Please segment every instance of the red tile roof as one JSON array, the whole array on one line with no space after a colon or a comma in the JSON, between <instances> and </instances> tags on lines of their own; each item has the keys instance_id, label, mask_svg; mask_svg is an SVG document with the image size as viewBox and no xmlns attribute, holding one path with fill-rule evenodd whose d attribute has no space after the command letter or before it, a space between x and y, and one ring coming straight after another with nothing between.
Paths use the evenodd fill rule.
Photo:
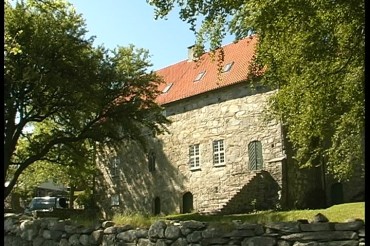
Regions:
<instances>
[{"instance_id":1,"label":"red tile roof","mask_svg":"<svg viewBox=\"0 0 370 246\"><path fill-rule=\"evenodd\" d=\"M233 61L234 63L230 71L221 74L221 80L218 79L217 72L217 61L213 61L209 53L203 54L199 62L185 60L175 64L156 71L158 75L163 76L165 83L160 85L158 89L161 91L170 83L174 83L167 93L163 93L157 97L157 103L162 105L193 96L230 85L246 81L252 57L254 54L257 40L257 36L251 36L234 43L223 46L224 52L224 59L223 66ZM194 80L201 71L206 71L206 73L201 80L194 82Z\"/></svg>"}]
</instances>

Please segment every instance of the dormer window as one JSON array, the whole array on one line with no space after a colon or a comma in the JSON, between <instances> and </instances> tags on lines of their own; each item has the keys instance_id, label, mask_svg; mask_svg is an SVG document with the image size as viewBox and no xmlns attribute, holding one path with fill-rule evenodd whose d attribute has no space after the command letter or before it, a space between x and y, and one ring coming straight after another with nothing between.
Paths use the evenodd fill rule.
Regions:
<instances>
[{"instance_id":1,"label":"dormer window","mask_svg":"<svg viewBox=\"0 0 370 246\"><path fill-rule=\"evenodd\" d=\"M228 63L223 67L222 72L223 73L230 71L230 70L232 67L234 63L235 62L232 62Z\"/></svg>"},{"instance_id":2,"label":"dormer window","mask_svg":"<svg viewBox=\"0 0 370 246\"><path fill-rule=\"evenodd\" d=\"M203 78L206 72L207 71L204 71L200 72L194 80L194 82L199 81Z\"/></svg>"},{"instance_id":3,"label":"dormer window","mask_svg":"<svg viewBox=\"0 0 370 246\"><path fill-rule=\"evenodd\" d=\"M169 85L168 83L164 89L163 89L162 93L167 93L170 89L172 87L173 83L169 83Z\"/></svg>"}]
</instances>

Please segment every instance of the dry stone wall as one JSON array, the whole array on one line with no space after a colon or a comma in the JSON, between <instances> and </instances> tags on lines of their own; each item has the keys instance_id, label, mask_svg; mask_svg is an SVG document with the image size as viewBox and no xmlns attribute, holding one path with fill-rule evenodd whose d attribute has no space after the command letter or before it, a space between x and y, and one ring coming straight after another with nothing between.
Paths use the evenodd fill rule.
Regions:
<instances>
[{"instance_id":1,"label":"dry stone wall","mask_svg":"<svg viewBox=\"0 0 370 246\"><path fill-rule=\"evenodd\" d=\"M75 224L67 220L60 220L56 218L23 218L19 215L11 214L4 214L4 246L43 246L48 245L52 246L87 245L98 245L109 246L128 245L132 246L137 245L141 246L154 245L172 245L176 246L187 245L226 245L255 246L352 246L365 245L365 225L363 220L352 220L342 223L332 223L326 220L324 216L319 214L309 224L306 220L260 224L254 224L238 221L226 224L218 224L195 221L157 221L148 228L135 228L130 225L116 225L111 221L104 221L93 226L87 227Z\"/></svg>"}]
</instances>

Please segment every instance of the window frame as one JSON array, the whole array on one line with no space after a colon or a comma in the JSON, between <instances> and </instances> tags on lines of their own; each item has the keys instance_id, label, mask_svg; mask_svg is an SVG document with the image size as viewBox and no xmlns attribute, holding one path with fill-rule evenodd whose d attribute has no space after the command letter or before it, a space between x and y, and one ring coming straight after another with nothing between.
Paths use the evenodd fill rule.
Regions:
<instances>
[{"instance_id":1,"label":"window frame","mask_svg":"<svg viewBox=\"0 0 370 246\"><path fill-rule=\"evenodd\" d=\"M173 85L173 83L168 83L164 89L162 91L163 94L167 93L172 87Z\"/></svg>"},{"instance_id":2,"label":"window frame","mask_svg":"<svg viewBox=\"0 0 370 246\"><path fill-rule=\"evenodd\" d=\"M189 166L190 170L199 170L200 168L201 163L200 148L200 144L191 144L193 145L189 145L189 154L188 152L189 158Z\"/></svg>"},{"instance_id":3,"label":"window frame","mask_svg":"<svg viewBox=\"0 0 370 246\"><path fill-rule=\"evenodd\" d=\"M203 79L206 73L206 70L199 72L193 81L194 82L195 82L199 81Z\"/></svg>"},{"instance_id":4,"label":"window frame","mask_svg":"<svg viewBox=\"0 0 370 246\"><path fill-rule=\"evenodd\" d=\"M115 156L110 158L110 176L113 178L119 177L119 166L121 163L121 159L117 156Z\"/></svg>"},{"instance_id":5,"label":"window frame","mask_svg":"<svg viewBox=\"0 0 370 246\"><path fill-rule=\"evenodd\" d=\"M222 73L225 73L230 71L234 64L234 61L233 61L231 62L230 62L224 65L222 69Z\"/></svg>"},{"instance_id":6,"label":"window frame","mask_svg":"<svg viewBox=\"0 0 370 246\"><path fill-rule=\"evenodd\" d=\"M224 139L220 139L218 140L214 140L212 143L213 162L213 164L215 167L227 165L226 164L225 142Z\"/></svg>"},{"instance_id":7,"label":"window frame","mask_svg":"<svg viewBox=\"0 0 370 246\"><path fill-rule=\"evenodd\" d=\"M120 194L112 194L110 198L111 198L111 207L118 206L120 205Z\"/></svg>"}]
</instances>

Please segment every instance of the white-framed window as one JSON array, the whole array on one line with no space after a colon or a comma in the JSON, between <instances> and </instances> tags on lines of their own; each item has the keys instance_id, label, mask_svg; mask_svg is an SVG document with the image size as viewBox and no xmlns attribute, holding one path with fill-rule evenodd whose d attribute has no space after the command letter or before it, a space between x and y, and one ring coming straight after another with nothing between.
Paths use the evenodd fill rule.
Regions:
<instances>
[{"instance_id":1,"label":"white-framed window","mask_svg":"<svg viewBox=\"0 0 370 246\"><path fill-rule=\"evenodd\" d=\"M213 160L214 166L226 165L225 164L225 153L224 140L217 140L213 141Z\"/></svg>"},{"instance_id":2,"label":"white-framed window","mask_svg":"<svg viewBox=\"0 0 370 246\"><path fill-rule=\"evenodd\" d=\"M111 177L119 177L119 172L120 160L121 159L117 156L110 158L110 173Z\"/></svg>"},{"instance_id":3,"label":"white-framed window","mask_svg":"<svg viewBox=\"0 0 370 246\"><path fill-rule=\"evenodd\" d=\"M253 141L248 144L249 163L249 170L261 170L263 167L262 147L262 145L260 141Z\"/></svg>"},{"instance_id":4,"label":"white-framed window","mask_svg":"<svg viewBox=\"0 0 370 246\"><path fill-rule=\"evenodd\" d=\"M200 167L200 148L199 144L189 145L189 161L190 169L199 169Z\"/></svg>"}]
</instances>

